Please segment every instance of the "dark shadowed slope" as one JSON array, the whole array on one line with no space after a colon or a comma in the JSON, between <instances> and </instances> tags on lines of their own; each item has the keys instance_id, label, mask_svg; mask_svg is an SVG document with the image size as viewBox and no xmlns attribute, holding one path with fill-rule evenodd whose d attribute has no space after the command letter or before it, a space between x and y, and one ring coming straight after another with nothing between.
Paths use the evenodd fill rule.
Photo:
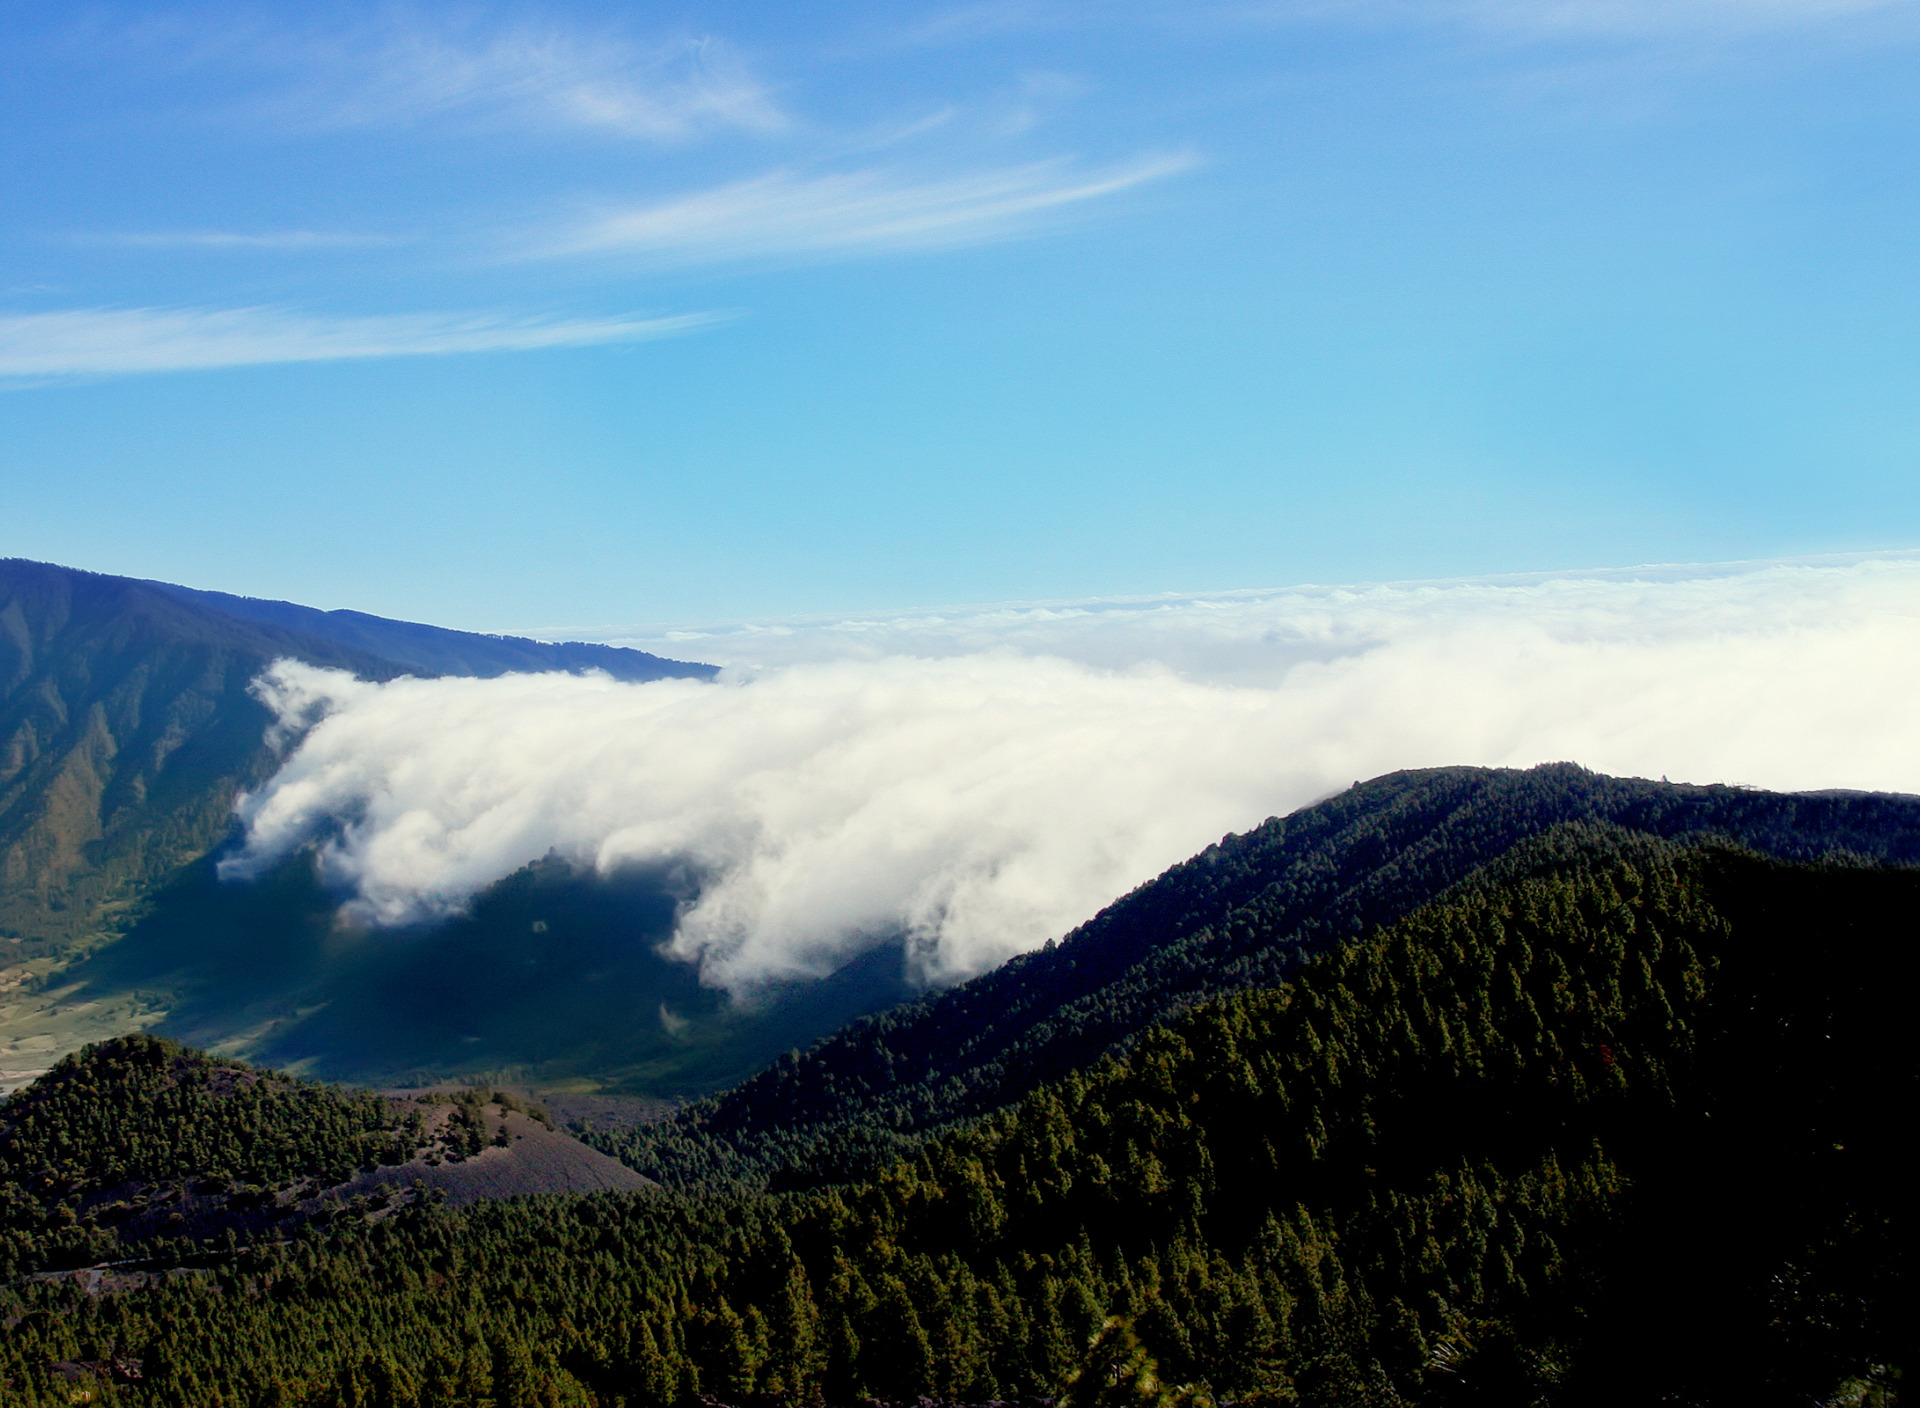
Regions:
<instances>
[{"instance_id":1,"label":"dark shadowed slope","mask_svg":"<svg viewBox=\"0 0 1920 1408\"><path fill-rule=\"evenodd\" d=\"M1110 906L1062 941L963 986L857 1023L798 1058L787 1057L739 1088L661 1124L602 1138L602 1145L664 1182L764 1175L780 1187L836 1180L864 1172L948 1123L1003 1107L1210 995L1279 982L1302 958L1400 917L1455 886L1526 838L1565 823L1603 824L1664 839L1716 834L1784 859L1813 859L1833 851L1897 862L1920 861L1920 799L1882 794L1788 794L1610 778L1563 763L1525 771L1454 768L1391 774L1212 847Z\"/></svg>"},{"instance_id":2,"label":"dark shadowed slope","mask_svg":"<svg viewBox=\"0 0 1920 1408\"><path fill-rule=\"evenodd\" d=\"M822 981L797 984L780 999L742 1009L700 982L697 967L662 954L681 895L662 874L638 869L606 877L552 859L517 871L478 895L466 913L429 926L369 932L338 920L337 897L316 881L310 855L300 854L250 884L220 883L204 859L160 893L123 939L62 973L68 1004L111 1003L117 994L144 993L167 1012L155 1030L192 1044L336 1079L383 1085L469 1079L616 1088L661 1095L700 1095L740 1081L788 1049L911 996L898 949L869 954Z\"/></svg>"}]
</instances>

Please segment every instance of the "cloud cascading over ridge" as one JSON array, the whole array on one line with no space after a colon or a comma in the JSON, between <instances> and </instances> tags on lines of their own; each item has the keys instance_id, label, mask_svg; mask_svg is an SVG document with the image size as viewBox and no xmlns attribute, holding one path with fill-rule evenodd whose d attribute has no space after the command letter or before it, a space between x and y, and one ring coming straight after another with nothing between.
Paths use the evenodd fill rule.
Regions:
<instances>
[{"instance_id":1,"label":"cloud cascading over ridge","mask_svg":"<svg viewBox=\"0 0 1920 1408\"><path fill-rule=\"evenodd\" d=\"M840 658L729 673L717 684L554 675L359 683L342 674L284 662L263 683L264 696L290 726L318 718L268 785L242 802L247 847L225 870L243 876L312 841L363 919L391 925L453 911L490 882L550 852L610 870L628 863L683 863L702 883L672 942L712 982L740 990L766 978L826 971L876 940L905 931L924 974L935 981L969 975L1064 932L1116 896L1220 836L1387 770L1461 763L1520 766L1567 758L1607 772L1786 788L1920 789L1920 559L1895 559L1708 573L1428 584L1229 598L1117 622L1051 607L1052 633L1011 628L963 653ZM1106 668L1068 655L1112 659L1131 638L1133 667Z\"/></svg>"},{"instance_id":2,"label":"cloud cascading over ridge","mask_svg":"<svg viewBox=\"0 0 1920 1408\"><path fill-rule=\"evenodd\" d=\"M271 308L88 308L0 316L0 378L38 378L179 371L251 365L594 346L651 340L698 330L725 320L706 313L665 317L534 318L487 314L317 317Z\"/></svg>"}]
</instances>

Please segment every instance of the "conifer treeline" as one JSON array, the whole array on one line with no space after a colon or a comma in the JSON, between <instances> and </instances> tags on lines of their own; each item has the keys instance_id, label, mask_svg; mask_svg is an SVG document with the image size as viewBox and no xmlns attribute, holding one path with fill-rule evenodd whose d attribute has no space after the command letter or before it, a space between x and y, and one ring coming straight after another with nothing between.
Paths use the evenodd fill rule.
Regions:
<instances>
[{"instance_id":1,"label":"conifer treeline","mask_svg":"<svg viewBox=\"0 0 1920 1408\"><path fill-rule=\"evenodd\" d=\"M52 1265L82 1264L115 1255L114 1217L154 1186L187 1179L263 1187L311 1177L326 1185L344 1181L362 1166L403 1161L418 1142L418 1116L402 1117L391 1103L370 1092L344 1090L210 1058L161 1038L136 1033L66 1056L31 1087L0 1106L0 1277Z\"/></svg>"},{"instance_id":2,"label":"conifer treeline","mask_svg":"<svg viewBox=\"0 0 1920 1408\"><path fill-rule=\"evenodd\" d=\"M703 1393L726 1403L841 1403L922 1395L976 1402L1031 1394L1089 1403L1791 1403L1891 1395L1911 1346L1913 1217L1899 1157L1920 1064L1903 1034L1920 876L1908 871L1783 866L1728 852L1677 853L1562 832L1485 884L1307 966L1286 986L1216 1000L1008 1110L932 1140L870 1181L802 1192L609 1195L406 1213L234 1256L204 1276L92 1301L71 1288L29 1285L6 1292L5 1390L23 1404L71 1401L47 1364L140 1362L140 1381L92 1380L96 1401L170 1405L675 1405Z\"/></svg>"},{"instance_id":3,"label":"conifer treeline","mask_svg":"<svg viewBox=\"0 0 1920 1408\"><path fill-rule=\"evenodd\" d=\"M1725 786L1695 787L1603 776L1569 763L1527 769L1440 768L1389 774L1209 848L1108 907L1061 942L950 991L856 1022L822 1043L658 1124L593 1137L597 1145L660 1182L684 1187L750 1184L797 1189L870 1176L942 1129L992 1112L1115 1051L1194 1004L1232 992L1277 985L1307 958L1402 918L1543 835L1568 826L1658 842L1720 838L1789 861L1838 854L1902 864L1920 863L1920 804L1913 798L1868 794L1779 794Z\"/></svg>"}]
</instances>

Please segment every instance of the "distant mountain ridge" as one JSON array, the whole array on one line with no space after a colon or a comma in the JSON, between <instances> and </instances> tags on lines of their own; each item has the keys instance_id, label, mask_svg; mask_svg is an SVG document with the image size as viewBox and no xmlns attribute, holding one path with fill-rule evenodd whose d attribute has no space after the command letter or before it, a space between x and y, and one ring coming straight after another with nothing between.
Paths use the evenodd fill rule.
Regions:
<instances>
[{"instance_id":1,"label":"distant mountain ridge","mask_svg":"<svg viewBox=\"0 0 1920 1408\"><path fill-rule=\"evenodd\" d=\"M276 760L264 742L270 716L248 687L270 662L287 657L381 681L406 674L492 676L516 670L604 670L620 679L711 678L715 668L596 645L550 645L248 599L15 559L0 559L0 991L109 937L131 906L227 835L235 793L265 779Z\"/></svg>"},{"instance_id":2,"label":"distant mountain ridge","mask_svg":"<svg viewBox=\"0 0 1920 1408\"><path fill-rule=\"evenodd\" d=\"M619 680L634 682L668 678L712 678L719 667L668 660L639 650L584 642L547 643L527 638L468 632L387 619L352 610L322 610L283 601L253 598L150 581L144 585L237 619L305 633L398 664L417 674L489 677L518 672L601 670Z\"/></svg>"}]
</instances>

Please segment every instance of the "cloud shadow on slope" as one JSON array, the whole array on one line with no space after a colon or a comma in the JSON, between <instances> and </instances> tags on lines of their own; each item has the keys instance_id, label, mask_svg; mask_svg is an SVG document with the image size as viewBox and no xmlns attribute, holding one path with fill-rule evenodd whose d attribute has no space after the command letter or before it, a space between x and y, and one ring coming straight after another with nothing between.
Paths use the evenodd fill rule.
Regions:
<instances>
[{"instance_id":1,"label":"cloud shadow on slope","mask_svg":"<svg viewBox=\"0 0 1920 1408\"><path fill-rule=\"evenodd\" d=\"M821 980L789 983L744 1006L699 983L696 968L659 951L672 930L678 898L663 869L634 869L606 878L549 858L493 884L460 917L401 930L369 930L339 917L339 897L319 882L311 855L300 853L251 883L220 882L206 857L164 891L125 937L69 972L75 1003L140 992L168 1009L157 1031L193 1044L333 1079L392 1084L480 1077L675 1096L718 1089L855 1018L911 997L898 944L881 946Z\"/></svg>"}]
</instances>

